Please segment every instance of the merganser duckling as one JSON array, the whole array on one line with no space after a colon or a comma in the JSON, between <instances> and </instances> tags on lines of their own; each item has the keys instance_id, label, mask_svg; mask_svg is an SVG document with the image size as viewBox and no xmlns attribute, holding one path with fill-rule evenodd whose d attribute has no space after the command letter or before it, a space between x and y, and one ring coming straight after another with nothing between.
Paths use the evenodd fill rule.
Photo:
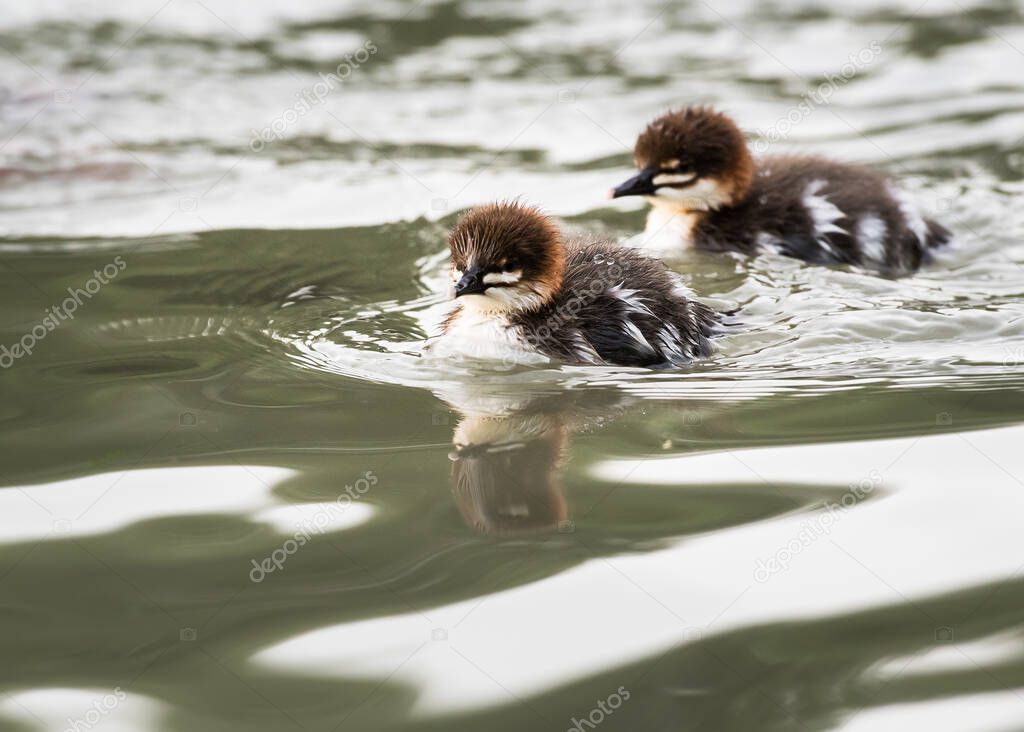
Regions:
<instances>
[{"instance_id":1,"label":"merganser duckling","mask_svg":"<svg viewBox=\"0 0 1024 732\"><path fill-rule=\"evenodd\" d=\"M933 249L952 238L946 227L924 217L909 196L884 175L866 168L808 156L773 156L755 162L737 125L727 116L708 107L697 106L666 114L652 122L638 137L633 155L640 172L611 191L611 197L645 196L652 205L645 232L651 247L689 247L712 251L737 251L750 255L768 249L815 264L852 264L884 273L898 274L916 270Z\"/></svg>"},{"instance_id":2,"label":"merganser duckling","mask_svg":"<svg viewBox=\"0 0 1024 732\"><path fill-rule=\"evenodd\" d=\"M456 225L449 238L455 305L443 324L442 349L477 355L499 343L518 353L534 354L546 361L554 360L575 364L663 367L683 365L711 354L710 339L718 319L713 309L691 299L690 293L663 263L642 253L602 242L565 239L550 218L532 208L514 203L499 203L471 209ZM486 356L508 358L504 351Z\"/></svg>"}]
</instances>

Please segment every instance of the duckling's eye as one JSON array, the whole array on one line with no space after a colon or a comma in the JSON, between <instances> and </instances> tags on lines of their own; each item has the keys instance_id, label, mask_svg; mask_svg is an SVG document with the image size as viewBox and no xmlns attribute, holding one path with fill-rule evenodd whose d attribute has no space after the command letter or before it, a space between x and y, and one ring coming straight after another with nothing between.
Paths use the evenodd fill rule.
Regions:
<instances>
[{"instance_id":1,"label":"duckling's eye","mask_svg":"<svg viewBox=\"0 0 1024 732\"><path fill-rule=\"evenodd\" d=\"M508 272L513 271L519 269L519 264L517 260L513 259L509 259L502 264L502 270Z\"/></svg>"}]
</instances>

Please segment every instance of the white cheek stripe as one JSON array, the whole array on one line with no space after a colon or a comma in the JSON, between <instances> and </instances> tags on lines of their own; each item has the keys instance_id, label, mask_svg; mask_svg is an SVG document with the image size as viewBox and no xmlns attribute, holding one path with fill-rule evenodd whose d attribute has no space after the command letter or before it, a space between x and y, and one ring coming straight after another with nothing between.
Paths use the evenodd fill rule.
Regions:
<instances>
[{"instance_id":1,"label":"white cheek stripe","mask_svg":"<svg viewBox=\"0 0 1024 732\"><path fill-rule=\"evenodd\" d=\"M687 184L696 180L696 176L691 174L658 174L651 180L655 186L661 186L679 184Z\"/></svg>"},{"instance_id":2,"label":"white cheek stripe","mask_svg":"<svg viewBox=\"0 0 1024 732\"><path fill-rule=\"evenodd\" d=\"M719 181L713 178L697 179L693 184L682 188L661 187L656 190L655 195L649 198L652 202L661 202L673 208L685 211L694 210L715 210L730 200Z\"/></svg>"},{"instance_id":3,"label":"white cheek stripe","mask_svg":"<svg viewBox=\"0 0 1024 732\"><path fill-rule=\"evenodd\" d=\"M488 288L484 294L476 294L460 297L467 309L471 309L491 315L540 308L545 302L545 297L541 294L518 285L514 287Z\"/></svg>"},{"instance_id":4,"label":"white cheek stripe","mask_svg":"<svg viewBox=\"0 0 1024 732\"><path fill-rule=\"evenodd\" d=\"M513 284L519 282L522 276L522 270L516 270L507 272L494 272L485 274L483 278L483 283L488 285L493 284Z\"/></svg>"}]
</instances>

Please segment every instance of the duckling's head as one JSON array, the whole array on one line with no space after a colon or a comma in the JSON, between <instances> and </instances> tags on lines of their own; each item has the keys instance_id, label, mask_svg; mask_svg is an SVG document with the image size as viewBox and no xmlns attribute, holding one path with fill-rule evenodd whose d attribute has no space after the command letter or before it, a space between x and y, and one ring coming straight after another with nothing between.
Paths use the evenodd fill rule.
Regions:
<instances>
[{"instance_id":1,"label":"duckling's head","mask_svg":"<svg viewBox=\"0 0 1024 732\"><path fill-rule=\"evenodd\" d=\"M485 312L498 313L523 312L538 309L550 301L561 285L565 264L565 253L561 235L552 220L535 209L515 202L501 202L472 209L461 218L450 235L451 275L455 297L466 307Z\"/></svg>"},{"instance_id":2,"label":"duckling's head","mask_svg":"<svg viewBox=\"0 0 1024 732\"><path fill-rule=\"evenodd\" d=\"M611 198L639 195L647 197L652 204L681 211L709 211L738 202L749 189L753 176L753 163L743 134L729 117L708 107L696 106L668 113L651 122L639 136L635 146L634 159L640 172L611 191Z\"/></svg>"}]
</instances>

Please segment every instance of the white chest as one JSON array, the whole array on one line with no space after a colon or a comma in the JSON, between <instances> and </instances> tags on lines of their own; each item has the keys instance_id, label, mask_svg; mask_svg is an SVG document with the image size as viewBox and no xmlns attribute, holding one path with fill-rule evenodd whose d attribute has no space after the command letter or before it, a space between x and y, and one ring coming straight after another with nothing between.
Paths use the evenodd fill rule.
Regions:
<instances>
[{"instance_id":1,"label":"white chest","mask_svg":"<svg viewBox=\"0 0 1024 732\"><path fill-rule=\"evenodd\" d=\"M519 328L509 325L505 318L470 308L463 308L459 315L451 321L445 334L437 340L431 350L435 355L451 355L491 361L496 360L511 364L545 363L550 360L533 348Z\"/></svg>"},{"instance_id":2,"label":"white chest","mask_svg":"<svg viewBox=\"0 0 1024 732\"><path fill-rule=\"evenodd\" d=\"M693 246L693 230L697 222L697 217L695 213L667 207L655 205L650 209L644 233L640 238L638 246L658 256L675 253Z\"/></svg>"}]
</instances>

